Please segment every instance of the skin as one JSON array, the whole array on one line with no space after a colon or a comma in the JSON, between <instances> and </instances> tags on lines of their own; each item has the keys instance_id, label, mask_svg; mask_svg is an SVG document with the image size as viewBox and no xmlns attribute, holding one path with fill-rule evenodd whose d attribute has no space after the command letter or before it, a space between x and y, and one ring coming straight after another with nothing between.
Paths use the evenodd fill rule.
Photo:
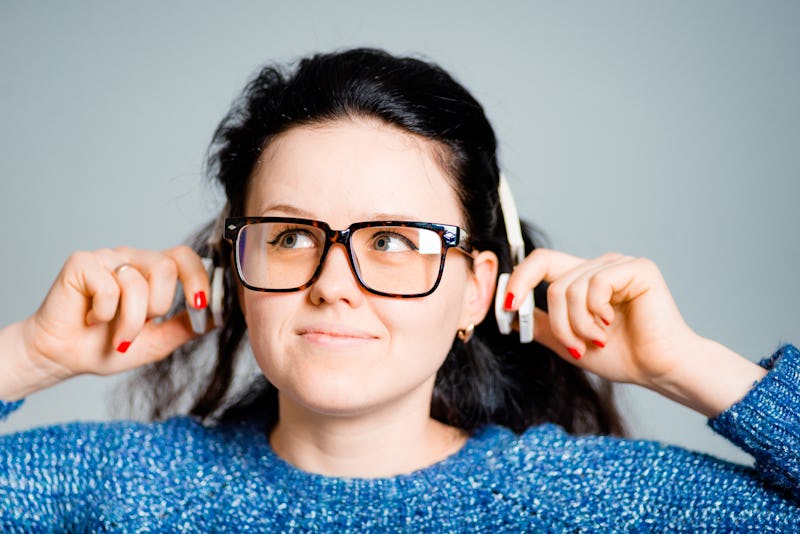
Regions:
<instances>
[{"instance_id":1,"label":"skin","mask_svg":"<svg viewBox=\"0 0 800 534\"><path fill-rule=\"evenodd\" d=\"M442 281L434 293L422 299L398 299L373 295L360 287L347 260L343 246L332 247L318 279L307 290L280 294L243 291L241 300L257 362L268 379L279 389L280 418L271 440L277 453L309 470L328 474L391 475L434 463L458 449L466 438L461 432L431 420L428 414L435 375L445 358L458 329L482 320L491 302L498 261L492 253L476 254L471 269L468 257L452 249L447 256ZM435 222L464 226L459 202L447 176L436 163L429 143L398 129L375 121L358 119L290 130L269 146L252 175L245 211L247 215L303 217L321 220L340 230L357 221L389 219Z\"/></svg>"},{"instance_id":2,"label":"skin","mask_svg":"<svg viewBox=\"0 0 800 534\"><path fill-rule=\"evenodd\" d=\"M424 299L393 299L369 294L358 285L341 246L332 247L319 280L303 291L277 295L239 289L254 354L263 372L280 390L280 420L269 441L282 458L305 470L330 475L376 477L409 472L437 462L462 447L465 435L430 419L428 413L434 377L458 329L482 321L493 299L497 261L492 253L475 253L472 270L466 257L452 250L448 255L442 285ZM766 371L716 342L698 336L684 322L657 267L649 260L611 254L588 260L544 248L531 254L512 274L506 291L521 296L544 279L551 282L548 294L549 314L535 311L536 339L569 361L614 381L640 384L712 417L739 400ZM40 308L29 318L0 330L0 400L13 401L80 373L112 374L157 360L194 337L185 314L159 324L145 320L166 313L177 281L182 280L189 303L198 291L208 293L208 277L197 255L184 246L160 252L123 248L74 253L65 264ZM339 230L356 221L384 218L417 220L463 225L460 206L430 142L373 120L351 119L289 130L268 147L253 172L246 205L247 215L291 215L323 220ZM132 342L123 355L117 348L126 341ZM132 268L116 270L127 262Z\"/></svg>"}]
</instances>

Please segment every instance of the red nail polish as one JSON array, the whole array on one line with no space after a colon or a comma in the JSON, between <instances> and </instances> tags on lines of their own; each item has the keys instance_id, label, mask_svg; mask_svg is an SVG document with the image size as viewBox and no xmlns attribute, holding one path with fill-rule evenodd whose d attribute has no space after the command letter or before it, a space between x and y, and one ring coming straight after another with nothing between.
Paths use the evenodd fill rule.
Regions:
<instances>
[{"instance_id":1,"label":"red nail polish","mask_svg":"<svg viewBox=\"0 0 800 534\"><path fill-rule=\"evenodd\" d=\"M509 310L511 309L514 303L514 301L515 297L513 293L509 292L506 296L505 298L504 305L504 309Z\"/></svg>"},{"instance_id":2,"label":"red nail polish","mask_svg":"<svg viewBox=\"0 0 800 534\"><path fill-rule=\"evenodd\" d=\"M128 341L123 341L117 346L116 350L121 353L125 353L128 349L132 342Z\"/></svg>"},{"instance_id":3,"label":"red nail polish","mask_svg":"<svg viewBox=\"0 0 800 534\"><path fill-rule=\"evenodd\" d=\"M607 327L610 323L603 318L601 316L601 320Z\"/></svg>"},{"instance_id":4,"label":"red nail polish","mask_svg":"<svg viewBox=\"0 0 800 534\"><path fill-rule=\"evenodd\" d=\"M596 340L592 340L592 343L596 345L596 346L600 348L604 348L605 346L605 344L600 341Z\"/></svg>"},{"instance_id":5,"label":"red nail polish","mask_svg":"<svg viewBox=\"0 0 800 534\"><path fill-rule=\"evenodd\" d=\"M580 353L577 349L573 348L567 348L568 352L570 353L573 358L577 360L581 358L581 354Z\"/></svg>"},{"instance_id":6,"label":"red nail polish","mask_svg":"<svg viewBox=\"0 0 800 534\"><path fill-rule=\"evenodd\" d=\"M194 307L197 309L205 309L207 306L207 301L206 296L204 291L200 291L194 294Z\"/></svg>"}]
</instances>

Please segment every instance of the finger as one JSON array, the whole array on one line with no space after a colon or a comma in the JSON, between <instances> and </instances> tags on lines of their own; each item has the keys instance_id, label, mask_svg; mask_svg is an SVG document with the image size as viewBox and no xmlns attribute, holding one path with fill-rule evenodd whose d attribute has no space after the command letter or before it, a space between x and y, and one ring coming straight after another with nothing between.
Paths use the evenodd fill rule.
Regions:
<instances>
[{"instance_id":1,"label":"finger","mask_svg":"<svg viewBox=\"0 0 800 534\"><path fill-rule=\"evenodd\" d=\"M589 273L618 259L620 255L614 254L607 254L595 259L584 261L552 282L547 291L548 312L552 332L567 348L573 357L578 358L585 353L587 340L578 333L579 329L592 332L590 325L595 323L589 316L586 306L586 295L587 285L580 283L576 283L585 273Z\"/></svg>"},{"instance_id":2,"label":"finger","mask_svg":"<svg viewBox=\"0 0 800 534\"><path fill-rule=\"evenodd\" d=\"M119 247L116 251L128 258L130 262L144 277L148 285L148 304L146 314L147 318L159 317L167 314L172 306L174 299L176 284L178 277L177 266L172 258L162 253L154 251L132 249L125 247Z\"/></svg>"},{"instance_id":3,"label":"finger","mask_svg":"<svg viewBox=\"0 0 800 534\"><path fill-rule=\"evenodd\" d=\"M534 309L535 338L535 342L539 343L543 345L559 355L563 358L574 362L575 358L568 351L564 345L553 333L550 327L550 320L547 313L539 309Z\"/></svg>"},{"instance_id":4,"label":"finger","mask_svg":"<svg viewBox=\"0 0 800 534\"><path fill-rule=\"evenodd\" d=\"M80 251L73 254L66 261L61 275L64 285L72 290L65 295L78 295L81 300L80 304L73 302L64 306L65 309L73 309L71 305L78 305L84 309L84 322L89 326L113 320L117 312L120 291L116 279L96 253Z\"/></svg>"},{"instance_id":5,"label":"finger","mask_svg":"<svg viewBox=\"0 0 800 534\"><path fill-rule=\"evenodd\" d=\"M661 274L657 266L650 259L627 257L622 261L610 266L606 269L595 274L590 282L589 295L587 301L589 308L596 312L607 306L613 310L613 306L632 301L651 289L656 281L660 281L660 287L666 287Z\"/></svg>"},{"instance_id":6,"label":"finger","mask_svg":"<svg viewBox=\"0 0 800 534\"><path fill-rule=\"evenodd\" d=\"M196 309L203 309L207 307L210 290L210 285L208 273L199 256L195 251L188 247L183 245L168 250L163 253L173 260L177 268L178 277L183 284L184 292L184 296L188 304Z\"/></svg>"},{"instance_id":7,"label":"finger","mask_svg":"<svg viewBox=\"0 0 800 534\"><path fill-rule=\"evenodd\" d=\"M125 353L144 326L147 313L149 291L147 282L142 274L131 264L124 264L115 271L117 282L120 289L120 295L117 321L112 339L112 345L119 353Z\"/></svg>"},{"instance_id":8,"label":"finger","mask_svg":"<svg viewBox=\"0 0 800 534\"><path fill-rule=\"evenodd\" d=\"M186 312L184 311L160 323L149 322L141 333L130 347L123 364L127 367L136 367L162 360L184 344L199 336L192 329Z\"/></svg>"},{"instance_id":9,"label":"finger","mask_svg":"<svg viewBox=\"0 0 800 534\"><path fill-rule=\"evenodd\" d=\"M190 327L186 312L184 311L160 323L148 322L136 338L135 342L131 344L124 357L105 359L103 364L95 367L92 372L101 375L110 375L126 371L161 360L170 355L182 345L197 337Z\"/></svg>"},{"instance_id":10,"label":"finger","mask_svg":"<svg viewBox=\"0 0 800 534\"><path fill-rule=\"evenodd\" d=\"M614 313L608 298L603 301L604 289L596 284L599 275L615 265L627 263L632 259L616 254L608 254L586 264L580 271L572 274L572 280L568 283L565 294L569 323L573 332L585 342L590 342L599 348L603 348L608 340L608 334L602 325L611 323ZM590 305L590 298L594 299Z\"/></svg>"},{"instance_id":11,"label":"finger","mask_svg":"<svg viewBox=\"0 0 800 534\"><path fill-rule=\"evenodd\" d=\"M113 347L117 352L126 353L133 341L143 327L147 314L149 299L149 284L139 266L146 263L142 260L148 252L127 247L120 247L113 249L99 249L94 253L111 273L118 287L119 295L116 313L116 322L111 342Z\"/></svg>"},{"instance_id":12,"label":"finger","mask_svg":"<svg viewBox=\"0 0 800 534\"><path fill-rule=\"evenodd\" d=\"M530 254L514 269L509 278L504 299L506 311L517 311L529 290L544 280L553 281L583 262L585 259L550 249L536 249Z\"/></svg>"}]
</instances>

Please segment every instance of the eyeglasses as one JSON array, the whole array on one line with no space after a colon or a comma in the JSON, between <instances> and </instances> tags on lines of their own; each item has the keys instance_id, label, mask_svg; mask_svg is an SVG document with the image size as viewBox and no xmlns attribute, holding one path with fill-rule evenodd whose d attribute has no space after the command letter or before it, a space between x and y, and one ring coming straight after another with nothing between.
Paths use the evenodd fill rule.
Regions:
<instances>
[{"instance_id":1,"label":"eyeglasses","mask_svg":"<svg viewBox=\"0 0 800 534\"><path fill-rule=\"evenodd\" d=\"M351 268L362 287L373 294L403 298L423 297L430 294L437 288L442 276L447 251L452 247L470 256L472 249L466 231L456 226L421 222L389 221L357 222L342 230L332 230L327 223L314 220L284 217L235 217L225 219L224 237L233 244L236 271L241 283L250 290L270 292L288 292L301 290L310 286L320 274L326 256L332 245L338 243L345 247Z\"/></svg>"}]
</instances>

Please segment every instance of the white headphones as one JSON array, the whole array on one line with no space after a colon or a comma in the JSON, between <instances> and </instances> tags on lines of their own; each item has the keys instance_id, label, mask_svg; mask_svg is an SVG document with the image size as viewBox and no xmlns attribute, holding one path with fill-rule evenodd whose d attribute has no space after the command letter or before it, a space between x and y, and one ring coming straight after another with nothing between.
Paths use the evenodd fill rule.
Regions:
<instances>
[{"instance_id":1,"label":"white headphones","mask_svg":"<svg viewBox=\"0 0 800 534\"><path fill-rule=\"evenodd\" d=\"M209 314L217 328L223 321L224 269L216 264L214 259L219 253L219 245L228 211L227 203L220 214L208 240L209 248L213 256L201 258L210 278L210 292L208 306L205 310L198 310L190 305L186 305L194 333L202 334L206 332ZM521 226L513 196L505 176L501 174L498 192L509 244L512 265L516 266L524 259L525 255ZM510 273L500 273L498 280L495 301L495 317L501 334L510 334L515 313L504 309L506 289ZM534 293L531 289L526 295L516 315L518 320L520 343L528 343L533 340L534 330L533 316L534 302Z\"/></svg>"},{"instance_id":2,"label":"white headphones","mask_svg":"<svg viewBox=\"0 0 800 534\"><path fill-rule=\"evenodd\" d=\"M227 203L222 210L207 241L212 256L201 258L210 280L210 294L208 300L208 308L199 311L187 303L187 307L193 331L198 334L205 334L207 327L207 322L210 314L215 327L221 326L223 321L224 269L213 261L218 258L220 241L223 231L224 221L229 212Z\"/></svg>"},{"instance_id":3,"label":"white headphones","mask_svg":"<svg viewBox=\"0 0 800 534\"><path fill-rule=\"evenodd\" d=\"M524 260L525 254L521 226L513 196L505 176L501 172L498 192L510 249L512 266L516 266ZM500 334L511 334L514 312L508 311L504 308L506 289L510 273L501 273L498 278L497 289L495 297L495 315ZM534 330L533 312L534 308L534 292L532 288L526 295L517 313L520 343L528 343L533 340Z\"/></svg>"}]
</instances>

